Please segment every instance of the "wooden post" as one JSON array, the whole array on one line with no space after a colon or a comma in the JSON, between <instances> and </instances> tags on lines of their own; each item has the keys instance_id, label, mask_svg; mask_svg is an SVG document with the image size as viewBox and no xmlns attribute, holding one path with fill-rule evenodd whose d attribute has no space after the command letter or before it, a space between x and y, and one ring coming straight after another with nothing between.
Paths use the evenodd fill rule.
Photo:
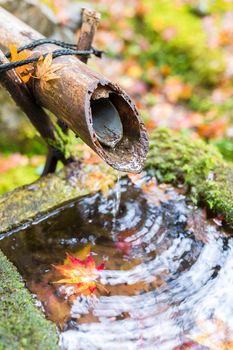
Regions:
<instances>
[{"instance_id":1,"label":"wooden post","mask_svg":"<svg viewBox=\"0 0 233 350\"><path fill-rule=\"evenodd\" d=\"M79 39L77 44L77 48L80 50L89 50L92 46L97 27L101 17L100 14L93 10L85 9L86 8L82 9L82 22ZM78 58L82 61L82 62L87 63L88 58L84 56Z\"/></svg>"}]
</instances>

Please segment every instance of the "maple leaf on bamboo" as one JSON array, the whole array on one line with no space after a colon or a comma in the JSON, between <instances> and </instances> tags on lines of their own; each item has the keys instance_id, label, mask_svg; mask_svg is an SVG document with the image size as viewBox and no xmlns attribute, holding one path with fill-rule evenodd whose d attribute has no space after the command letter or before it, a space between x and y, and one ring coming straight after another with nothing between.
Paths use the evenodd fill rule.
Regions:
<instances>
[{"instance_id":1,"label":"maple leaf on bamboo","mask_svg":"<svg viewBox=\"0 0 233 350\"><path fill-rule=\"evenodd\" d=\"M11 55L11 57L10 61L12 62L16 62L20 61L25 60L31 57L32 53L32 51L28 50L24 50L18 53L17 49L14 44L10 44L9 47ZM32 75L30 74L32 73L34 69L32 64L26 64L24 65L15 69L17 73L21 79L25 84L28 82Z\"/></svg>"},{"instance_id":2,"label":"maple leaf on bamboo","mask_svg":"<svg viewBox=\"0 0 233 350\"><path fill-rule=\"evenodd\" d=\"M82 293L87 294L92 294L96 288L98 284L98 279L100 275L100 271L105 268L105 262L103 262L98 266L96 266L95 261L90 254L84 261L74 256L67 253L67 259L65 265L52 265L64 278L61 279L53 283L57 283L73 285L74 288L73 291L74 294L78 294Z\"/></svg>"},{"instance_id":3,"label":"maple leaf on bamboo","mask_svg":"<svg viewBox=\"0 0 233 350\"><path fill-rule=\"evenodd\" d=\"M36 69L35 77L33 78L36 78L40 80L41 87L44 88L46 83L49 81L53 80L58 79L61 77L55 73L62 68L62 65L60 64L53 64L52 62L53 60L52 53L49 53L44 59L43 56L40 57L37 64Z\"/></svg>"}]
</instances>

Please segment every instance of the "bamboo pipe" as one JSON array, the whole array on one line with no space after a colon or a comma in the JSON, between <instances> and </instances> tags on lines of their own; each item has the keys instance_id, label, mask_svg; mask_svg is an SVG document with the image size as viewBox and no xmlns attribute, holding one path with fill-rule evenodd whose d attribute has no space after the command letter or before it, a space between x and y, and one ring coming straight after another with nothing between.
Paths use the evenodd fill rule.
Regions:
<instances>
[{"instance_id":1,"label":"bamboo pipe","mask_svg":"<svg viewBox=\"0 0 233 350\"><path fill-rule=\"evenodd\" d=\"M62 68L55 73L61 78L50 81L42 85L38 79L33 79L30 84L30 88L39 104L54 113L58 119L64 122L77 135L105 160L111 166L116 169L123 171L136 173L142 170L148 149L148 139L146 130L144 124L140 118L136 109L129 97L119 86L109 81L99 74L93 71L78 59L73 56L63 56L53 59L54 63L62 64ZM43 38L42 35L0 7L0 45L7 49L12 42L17 48L31 42L31 41ZM39 46L35 50L40 54L60 48L58 46L49 44ZM115 130L117 134L115 142L108 142L108 137L111 138ZM102 130L100 130L100 125L101 119L103 124ZM112 129L108 135L108 127Z\"/></svg>"}]
</instances>

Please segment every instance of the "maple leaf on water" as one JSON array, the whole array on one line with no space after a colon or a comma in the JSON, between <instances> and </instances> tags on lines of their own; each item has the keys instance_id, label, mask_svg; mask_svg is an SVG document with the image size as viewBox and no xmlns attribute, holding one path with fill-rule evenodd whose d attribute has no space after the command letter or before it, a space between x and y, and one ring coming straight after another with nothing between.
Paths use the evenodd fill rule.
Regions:
<instances>
[{"instance_id":1,"label":"maple leaf on water","mask_svg":"<svg viewBox=\"0 0 233 350\"><path fill-rule=\"evenodd\" d=\"M49 53L44 59L43 56L40 57L37 63L35 76L33 77L40 80L41 87L44 88L46 83L49 81L53 80L58 79L61 77L55 73L62 68L62 64L53 64L52 62L53 60L52 53Z\"/></svg>"},{"instance_id":2,"label":"maple leaf on water","mask_svg":"<svg viewBox=\"0 0 233 350\"><path fill-rule=\"evenodd\" d=\"M78 294L83 293L92 294L95 290L98 284L99 285L98 281L97 281L100 275L100 271L104 269L106 262L102 262L99 266L96 266L95 261L90 254L84 261L78 258L67 253L67 259L65 265L52 265L64 278L53 283L69 284L74 286L73 294Z\"/></svg>"},{"instance_id":3,"label":"maple leaf on water","mask_svg":"<svg viewBox=\"0 0 233 350\"><path fill-rule=\"evenodd\" d=\"M17 49L14 44L10 44L9 47L11 55L11 59L10 60L11 62L15 62L28 59L32 55L32 51L28 50L24 50L18 53ZM17 73L20 77L22 81L26 84L28 82L32 75L30 74L32 73L34 69L32 64L26 64L24 65L15 69Z\"/></svg>"}]
</instances>

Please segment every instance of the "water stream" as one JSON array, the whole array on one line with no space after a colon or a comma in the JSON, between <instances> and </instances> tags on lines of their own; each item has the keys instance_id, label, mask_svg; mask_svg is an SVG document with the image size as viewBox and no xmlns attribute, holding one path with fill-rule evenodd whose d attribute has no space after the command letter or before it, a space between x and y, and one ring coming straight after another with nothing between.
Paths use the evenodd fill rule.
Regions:
<instances>
[{"instance_id":1,"label":"water stream","mask_svg":"<svg viewBox=\"0 0 233 350\"><path fill-rule=\"evenodd\" d=\"M206 349L223 350L233 349L233 240L225 230L211 219L206 219L205 212L190 205L180 190L165 186L158 187L153 180L147 179L139 180L133 183L126 177L118 181L118 189L111 192L108 199L100 194L85 197L67 205L48 218L19 232L8 235L0 242L0 247L22 274L27 286L38 297L38 304L42 307L48 318L57 323L60 331L61 349L72 350L118 349L125 350L147 349L156 350L202 350ZM73 295L63 294L64 286L52 282L61 278L51 265L64 263L66 252L73 254L83 254L88 248L91 252L97 266L106 260L106 267L100 274L99 285L92 295Z\"/></svg>"},{"instance_id":2,"label":"water stream","mask_svg":"<svg viewBox=\"0 0 233 350\"><path fill-rule=\"evenodd\" d=\"M117 240L117 216L119 212L121 199L121 176L119 171L118 173L117 180L115 185L112 191L113 202L112 213L112 237L113 241Z\"/></svg>"}]
</instances>

